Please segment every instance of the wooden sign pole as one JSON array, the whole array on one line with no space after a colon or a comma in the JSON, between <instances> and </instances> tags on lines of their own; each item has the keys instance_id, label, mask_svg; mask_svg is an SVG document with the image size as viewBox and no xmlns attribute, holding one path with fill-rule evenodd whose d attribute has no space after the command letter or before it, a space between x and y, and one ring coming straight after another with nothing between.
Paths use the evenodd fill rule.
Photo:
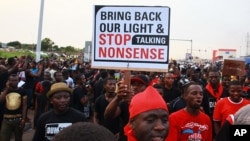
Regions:
<instances>
[{"instance_id":1,"label":"wooden sign pole","mask_svg":"<svg viewBox=\"0 0 250 141\"><path fill-rule=\"evenodd\" d=\"M131 72L130 70L125 70L124 83L124 84L128 86L128 88L130 88L130 84Z\"/></svg>"}]
</instances>

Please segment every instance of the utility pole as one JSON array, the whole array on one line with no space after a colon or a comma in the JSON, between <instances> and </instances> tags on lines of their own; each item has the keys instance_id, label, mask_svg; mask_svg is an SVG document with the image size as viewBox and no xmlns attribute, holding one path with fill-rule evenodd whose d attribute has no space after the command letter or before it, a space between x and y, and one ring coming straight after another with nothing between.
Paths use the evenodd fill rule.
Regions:
<instances>
[{"instance_id":1,"label":"utility pole","mask_svg":"<svg viewBox=\"0 0 250 141\"><path fill-rule=\"evenodd\" d=\"M38 36L36 50L36 62L40 60L41 52L41 44L42 30L43 16L44 4L44 0L41 0L40 9L39 23L38 32Z\"/></svg>"}]
</instances>

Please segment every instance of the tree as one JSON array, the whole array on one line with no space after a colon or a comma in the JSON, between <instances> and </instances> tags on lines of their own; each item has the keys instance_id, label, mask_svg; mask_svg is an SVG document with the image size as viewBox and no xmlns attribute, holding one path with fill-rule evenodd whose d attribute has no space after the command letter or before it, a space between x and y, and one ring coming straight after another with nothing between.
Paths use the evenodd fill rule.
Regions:
<instances>
[{"instance_id":1,"label":"tree","mask_svg":"<svg viewBox=\"0 0 250 141\"><path fill-rule=\"evenodd\" d=\"M70 46L68 46L65 48L65 52L73 52L71 53L76 52L74 47Z\"/></svg>"},{"instance_id":2,"label":"tree","mask_svg":"<svg viewBox=\"0 0 250 141\"><path fill-rule=\"evenodd\" d=\"M59 49L58 45L54 45L52 48L52 51L59 51Z\"/></svg>"},{"instance_id":3,"label":"tree","mask_svg":"<svg viewBox=\"0 0 250 141\"><path fill-rule=\"evenodd\" d=\"M54 44L54 43L51 39L47 38L44 38L41 43L41 50L44 51L51 51Z\"/></svg>"},{"instance_id":4,"label":"tree","mask_svg":"<svg viewBox=\"0 0 250 141\"><path fill-rule=\"evenodd\" d=\"M76 53L78 51L72 46L69 46L65 47L61 47L60 50L61 52L68 53Z\"/></svg>"},{"instance_id":5,"label":"tree","mask_svg":"<svg viewBox=\"0 0 250 141\"><path fill-rule=\"evenodd\" d=\"M36 48L36 44L22 44L21 48L23 49L30 50L34 51Z\"/></svg>"},{"instance_id":6,"label":"tree","mask_svg":"<svg viewBox=\"0 0 250 141\"><path fill-rule=\"evenodd\" d=\"M19 49L21 48L21 43L18 41L13 41L8 43L7 42L7 46L11 46L16 48Z\"/></svg>"}]
</instances>

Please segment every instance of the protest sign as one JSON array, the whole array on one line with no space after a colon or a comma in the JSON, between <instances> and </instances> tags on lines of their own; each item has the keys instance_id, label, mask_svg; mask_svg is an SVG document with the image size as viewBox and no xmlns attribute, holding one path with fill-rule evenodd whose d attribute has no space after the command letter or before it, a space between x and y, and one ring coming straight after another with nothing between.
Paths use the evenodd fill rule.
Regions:
<instances>
[{"instance_id":1,"label":"protest sign","mask_svg":"<svg viewBox=\"0 0 250 141\"><path fill-rule=\"evenodd\" d=\"M134 70L153 71L167 71L169 59L169 38L170 8L165 6L113 6L95 5L94 8L94 22L92 48L92 57L91 64L92 68L105 68Z\"/></svg>"},{"instance_id":2,"label":"protest sign","mask_svg":"<svg viewBox=\"0 0 250 141\"><path fill-rule=\"evenodd\" d=\"M223 67L222 74L225 75L241 76L245 75L245 61L241 60L225 59L223 63Z\"/></svg>"}]
</instances>

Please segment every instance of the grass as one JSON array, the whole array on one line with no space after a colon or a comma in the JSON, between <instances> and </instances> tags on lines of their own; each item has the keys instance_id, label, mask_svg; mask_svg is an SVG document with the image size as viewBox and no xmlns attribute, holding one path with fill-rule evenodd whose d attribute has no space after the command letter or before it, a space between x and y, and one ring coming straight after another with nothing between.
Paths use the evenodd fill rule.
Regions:
<instances>
[{"instance_id":1,"label":"grass","mask_svg":"<svg viewBox=\"0 0 250 141\"><path fill-rule=\"evenodd\" d=\"M31 55L29 56L35 57L35 54L30 52L31 51L25 50L19 50L21 51L17 50L10 50L8 51L4 50L0 50L0 57L4 58L17 57Z\"/></svg>"}]
</instances>

